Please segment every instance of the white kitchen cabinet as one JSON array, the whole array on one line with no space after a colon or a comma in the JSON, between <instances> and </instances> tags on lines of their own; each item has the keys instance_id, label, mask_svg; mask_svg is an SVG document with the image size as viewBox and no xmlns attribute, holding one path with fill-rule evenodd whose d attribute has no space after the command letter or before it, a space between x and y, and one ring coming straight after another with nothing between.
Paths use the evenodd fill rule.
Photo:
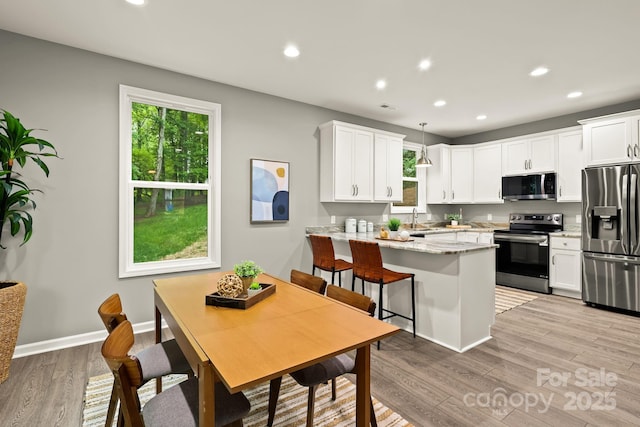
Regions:
<instances>
[{"instance_id":1,"label":"white kitchen cabinet","mask_svg":"<svg viewBox=\"0 0 640 427\"><path fill-rule=\"evenodd\" d=\"M478 243L494 244L494 233L492 232L480 232L479 235L478 239Z\"/></svg>"},{"instance_id":2,"label":"white kitchen cabinet","mask_svg":"<svg viewBox=\"0 0 640 427\"><path fill-rule=\"evenodd\" d=\"M502 149L503 163L503 175L519 175L548 172L554 172L556 167L555 157L556 153L556 135L550 134L524 139L516 140L503 143Z\"/></svg>"},{"instance_id":3,"label":"white kitchen cabinet","mask_svg":"<svg viewBox=\"0 0 640 427\"><path fill-rule=\"evenodd\" d=\"M448 232L444 231L438 233L426 234L424 238L427 241L456 241L457 236L455 235L458 234L454 231Z\"/></svg>"},{"instance_id":4,"label":"white kitchen cabinet","mask_svg":"<svg viewBox=\"0 0 640 427\"><path fill-rule=\"evenodd\" d=\"M401 202L403 198L403 142L402 138L385 134L375 133L374 136L374 197L375 201L388 202Z\"/></svg>"},{"instance_id":5,"label":"white kitchen cabinet","mask_svg":"<svg viewBox=\"0 0 640 427\"><path fill-rule=\"evenodd\" d=\"M456 232L456 240L463 242L480 243L493 244L493 232L462 231L458 231L460 232Z\"/></svg>"},{"instance_id":6,"label":"white kitchen cabinet","mask_svg":"<svg viewBox=\"0 0 640 427\"><path fill-rule=\"evenodd\" d=\"M445 144L435 144L427 147L427 156L432 162L432 166L426 169L427 204L443 204L450 203L451 199L451 194L450 190L451 186L450 155L450 147Z\"/></svg>"},{"instance_id":7,"label":"white kitchen cabinet","mask_svg":"<svg viewBox=\"0 0 640 427\"><path fill-rule=\"evenodd\" d=\"M502 144L492 144L490 145L481 145L473 147L473 203L504 203L501 195L502 181Z\"/></svg>"},{"instance_id":8,"label":"white kitchen cabinet","mask_svg":"<svg viewBox=\"0 0 640 427\"><path fill-rule=\"evenodd\" d=\"M550 266L549 270L550 286L554 293L577 298L581 298L581 263L580 238L557 237L552 235L550 237Z\"/></svg>"},{"instance_id":9,"label":"white kitchen cabinet","mask_svg":"<svg viewBox=\"0 0 640 427\"><path fill-rule=\"evenodd\" d=\"M595 166L627 162L640 161L640 145L638 139L640 120L640 109L635 111L579 121L583 126L584 152L584 161L586 166Z\"/></svg>"},{"instance_id":10,"label":"white kitchen cabinet","mask_svg":"<svg viewBox=\"0 0 640 427\"><path fill-rule=\"evenodd\" d=\"M453 203L469 203L473 202L473 149L469 146L454 146L450 148L450 160L451 186L450 191L451 195L450 200Z\"/></svg>"},{"instance_id":11,"label":"white kitchen cabinet","mask_svg":"<svg viewBox=\"0 0 640 427\"><path fill-rule=\"evenodd\" d=\"M320 202L374 202L374 139L376 134L386 135L393 138L399 138L401 142L405 135L396 134L365 127L337 121L332 121L320 125ZM400 159L394 153L391 161L399 164L401 181L402 155L400 150ZM389 171L397 170L394 164L387 171L384 187L388 187L389 179ZM401 189L396 191L401 193Z\"/></svg>"},{"instance_id":12,"label":"white kitchen cabinet","mask_svg":"<svg viewBox=\"0 0 640 427\"><path fill-rule=\"evenodd\" d=\"M581 171L583 167L582 131L579 130L558 133L557 178L557 202L581 202Z\"/></svg>"}]
</instances>

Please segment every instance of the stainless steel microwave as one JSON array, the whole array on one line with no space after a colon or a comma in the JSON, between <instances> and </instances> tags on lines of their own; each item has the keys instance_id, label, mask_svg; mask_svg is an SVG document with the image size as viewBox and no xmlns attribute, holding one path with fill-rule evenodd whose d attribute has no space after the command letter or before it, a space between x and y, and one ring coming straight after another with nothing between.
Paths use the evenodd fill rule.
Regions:
<instances>
[{"instance_id":1,"label":"stainless steel microwave","mask_svg":"<svg viewBox=\"0 0 640 427\"><path fill-rule=\"evenodd\" d=\"M505 200L554 200L556 197L556 173L549 173L547 174L539 174L519 176L512 176L502 177L502 198Z\"/></svg>"}]
</instances>

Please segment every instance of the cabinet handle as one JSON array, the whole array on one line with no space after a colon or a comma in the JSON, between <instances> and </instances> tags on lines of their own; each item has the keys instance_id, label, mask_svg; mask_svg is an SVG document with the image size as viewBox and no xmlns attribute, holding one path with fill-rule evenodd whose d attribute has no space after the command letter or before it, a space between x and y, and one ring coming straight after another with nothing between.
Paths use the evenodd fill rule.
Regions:
<instances>
[{"instance_id":1,"label":"cabinet handle","mask_svg":"<svg viewBox=\"0 0 640 427\"><path fill-rule=\"evenodd\" d=\"M356 185L352 184L352 196L355 196L355 186Z\"/></svg>"},{"instance_id":2,"label":"cabinet handle","mask_svg":"<svg viewBox=\"0 0 640 427\"><path fill-rule=\"evenodd\" d=\"M355 186L356 193L354 194L357 196L359 192L359 189L357 183Z\"/></svg>"},{"instance_id":3,"label":"cabinet handle","mask_svg":"<svg viewBox=\"0 0 640 427\"><path fill-rule=\"evenodd\" d=\"M501 197L501 191L499 188L498 193L498 199L502 198Z\"/></svg>"},{"instance_id":4,"label":"cabinet handle","mask_svg":"<svg viewBox=\"0 0 640 427\"><path fill-rule=\"evenodd\" d=\"M553 255L552 258L552 265L555 265L555 255Z\"/></svg>"},{"instance_id":5,"label":"cabinet handle","mask_svg":"<svg viewBox=\"0 0 640 427\"><path fill-rule=\"evenodd\" d=\"M559 190L559 196L562 196L562 188L560 185Z\"/></svg>"},{"instance_id":6,"label":"cabinet handle","mask_svg":"<svg viewBox=\"0 0 640 427\"><path fill-rule=\"evenodd\" d=\"M525 160L524 164L524 168L525 170L528 169L527 162L527 160Z\"/></svg>"},{"instance_id":7,"label":"cabinet handle","mask_svg":"<svg viewBox=\"0 0 640 427\"><path fill-rule=\"evenodd\" d=\"M443 190L443 199L446 199L446 192L447 191Z\"/></svg>"},{"instance_id":8,"label":"cabinet handle","mask_svg":"<svg viewBox=\"0 0 640 427\"><path fill-rule=\"evenodd\" d=\"M639 146L636 144L633 149L634 155L636 157L638 157L638 154Z\"/></svg>"},{"instance_id":9,"label":"cabinet handle","mask_svg":"<svg viewBox=\"0 0 640 427\"><path fill-rule=\"evenodd\" d=\"M393 193L393 188L391 187L389 187L389 196L392 197Z\"/></svg>"},{"instance_id":10,"label":"cabinet handle","mask_svg":"<svg viewBox=\"0 0 640 427\"><path fill-rule=\"evenodd\" d=\"M452 197L451 197L453 201L455 198L455 193L453 189L452 191Z\"/></svg>"},{"instance_id":11,"label":"cabinet handle","mask_svg":"<svg viewBox=\"0 0 640 427\"><path fill-rule=\"evenodd\" d=\"M631 147L629 144L627 147L627 155L628 157L632 157L631 152Z\"/></svg>"}]
</instances>

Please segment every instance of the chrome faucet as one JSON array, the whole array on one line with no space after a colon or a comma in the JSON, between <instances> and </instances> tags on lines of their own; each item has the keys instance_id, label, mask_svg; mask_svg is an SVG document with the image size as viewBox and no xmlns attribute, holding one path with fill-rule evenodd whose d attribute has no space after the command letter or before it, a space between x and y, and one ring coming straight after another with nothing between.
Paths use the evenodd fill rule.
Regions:
<instances>
[{"instance_id":1,"label":"chrome faucet","mask_svg":"<svg viewBox=\"0 0 640 427\"><path fill-rule=\"evenodd\" d=\"M414 229L416 228L417 224L418 215L417 208L413 208L412 215L412 223L411 228Z\"/></svg>"}]
</instances>

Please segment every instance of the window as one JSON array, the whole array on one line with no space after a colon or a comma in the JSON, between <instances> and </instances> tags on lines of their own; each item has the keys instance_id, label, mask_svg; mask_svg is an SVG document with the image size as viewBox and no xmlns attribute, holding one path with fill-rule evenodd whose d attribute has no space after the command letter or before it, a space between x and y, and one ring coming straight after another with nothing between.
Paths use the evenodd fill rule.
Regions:
<instances>
[{"instance_id":1,"label":"window","mask_svg":"<svg viewBox=\"0 0 640 427\"><path fill-rule=\"evenodd\" d=\"M220 165L221 105L122 85L120 89L120 144L119 277L127 277L220 267Z\"/></svg>"},{"instance_id":2,"label":"window","mask_svg":"<svg viewBox=\"0 0 640 427\"><path fill-rule=\"evenodd\" d=\"M403 201L392 203L391 210L392 213L411 213L415 207L419 213L426 213L426 195L425 191L426 185L426 170L423 168L416 168L416 162L420 155L421 145L409 142L404 142L403 151Z\"/></svg>"}]
</instances>

